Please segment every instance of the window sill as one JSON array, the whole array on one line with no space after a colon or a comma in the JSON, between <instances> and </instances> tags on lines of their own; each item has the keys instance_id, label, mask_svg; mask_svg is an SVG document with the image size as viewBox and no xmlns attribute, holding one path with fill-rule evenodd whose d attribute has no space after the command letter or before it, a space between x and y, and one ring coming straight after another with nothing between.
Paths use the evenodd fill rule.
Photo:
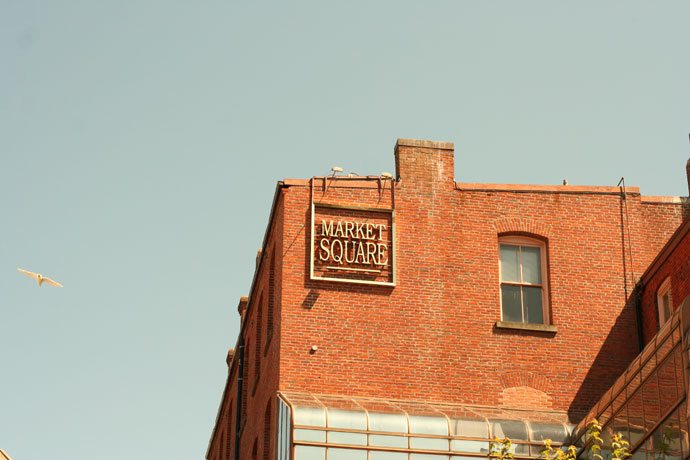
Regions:
<instances>
[{"instance_id":1,"label":"window sill","mask_svg":"<svg viewBox=\"0 0 690 460\"><path fill-rule=\"evenodd\" d=\"M498 321L494 324L497 328L506 329L522 330L542 332L555 333L557 332L557 327L554 325L543 324L539 324L516 322L502 321Z\"/></svg>"}]
</instances>

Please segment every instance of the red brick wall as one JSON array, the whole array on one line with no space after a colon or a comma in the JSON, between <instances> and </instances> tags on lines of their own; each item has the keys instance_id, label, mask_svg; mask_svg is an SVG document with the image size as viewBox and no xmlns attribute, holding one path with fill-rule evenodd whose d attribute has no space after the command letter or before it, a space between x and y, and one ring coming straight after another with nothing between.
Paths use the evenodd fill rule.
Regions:
<instances>
[{"instance_id":1,"label":"red brick wall","mask_svg":"<svg viewBox=\"0 0 690 460\"><path fill-rule=\"evenodd\" d=\"M677 308L690 293L690 234L677 235L677 244L671 253L657 266L655 272L645 280L641 297L641 307L643 319L643 328L645 344L652 339L659 329L659 320L657 302L657 293L662 283L670 276L671 286L671 298L673 310Z\"/></svg>"}]
</instances>

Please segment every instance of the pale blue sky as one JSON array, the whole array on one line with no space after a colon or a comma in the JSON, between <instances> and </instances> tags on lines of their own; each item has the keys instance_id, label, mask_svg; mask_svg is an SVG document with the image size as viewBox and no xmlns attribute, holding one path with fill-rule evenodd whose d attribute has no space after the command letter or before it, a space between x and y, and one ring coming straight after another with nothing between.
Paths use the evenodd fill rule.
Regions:
<instances>
[{"instance_id":1,"label":"pale blue sky","mask_svg":"<svg viewBox=\"0 0 690 460\"><path fill-rule=\"evenodd\" d=\"M0 383L0 446L16 460L203 459L226 377L225 353L235 342L239 324L236 307L239 296L248 294L256 251L261 244L276 181L286 177L304 178L327 173L334 164L363 175L394 170L392 150L398 136L455 142L457 181L557 184L615 185L622 176L646 195L687 195L684 165L690 153L690 25L690 2L603 2L503 1L391 2L79 1L0 0ZM17 267L42 272L65 284L65 288L40 287L16 271Z\"/></svg>"}]
</instances>

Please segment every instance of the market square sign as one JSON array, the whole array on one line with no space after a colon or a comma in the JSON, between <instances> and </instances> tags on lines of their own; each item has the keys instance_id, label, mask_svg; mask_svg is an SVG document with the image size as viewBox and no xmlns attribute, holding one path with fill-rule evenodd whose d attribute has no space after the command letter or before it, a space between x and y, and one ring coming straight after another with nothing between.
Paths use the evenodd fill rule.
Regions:
<instances>
[{"instance_id":1,"label":"market square sign","mask_svg":"<svg viewBox=\"0 0 690 460\"><path fill-rule=\"evenodd\" d=\"M314 280L323 280L365 284L395 286L394 210L390 209L319 203L312 203L311 222L311 247L310 278Z\"/></svg>"}]
</instances>

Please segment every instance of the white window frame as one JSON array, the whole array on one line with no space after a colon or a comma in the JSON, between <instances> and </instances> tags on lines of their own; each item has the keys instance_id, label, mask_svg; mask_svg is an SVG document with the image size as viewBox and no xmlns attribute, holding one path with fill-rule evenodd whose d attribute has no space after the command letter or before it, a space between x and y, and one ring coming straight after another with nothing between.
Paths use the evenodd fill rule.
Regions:
<instances>
[{"instance_id":1,"label":"white window frame","mask_svg":"<svg viewBox=\"0 0 690 460\"><path fill-rule=\"evenodd\" d=\"M551 325L550 316L549 291L549 282L547 266L547 247L546 242L533 238L517 235L499 236L498 243L499 289L499 299L501 318L503 322L502 288L503 283L501 270L500 249L501 244L536 247L540 249L541 269L541 285L535 285L528 283L515 283L511 282L506 284L525 286L539 286L542 291L542 303L543 325ZM537 324L525 322L525 317L524 304L521 304L522 310L523 324ZM522 264L520 261L520 266L522 269Z\"/></svg>"},{"instance_id":2,"label":"white window frame","mask_svg":"<svg viewBox=\"0 0 690 460\"><path fill-rule=\"evenodd\" d=\"M673 313L673 306L671 290L671 280L668 276L660 285L657 291L657 303L659 323L659 327L663 326ZM663 304L664 306L664 297L668 294L668 305L669 309L668 316L665 315Z\"/></svg>"}]
</instances>

